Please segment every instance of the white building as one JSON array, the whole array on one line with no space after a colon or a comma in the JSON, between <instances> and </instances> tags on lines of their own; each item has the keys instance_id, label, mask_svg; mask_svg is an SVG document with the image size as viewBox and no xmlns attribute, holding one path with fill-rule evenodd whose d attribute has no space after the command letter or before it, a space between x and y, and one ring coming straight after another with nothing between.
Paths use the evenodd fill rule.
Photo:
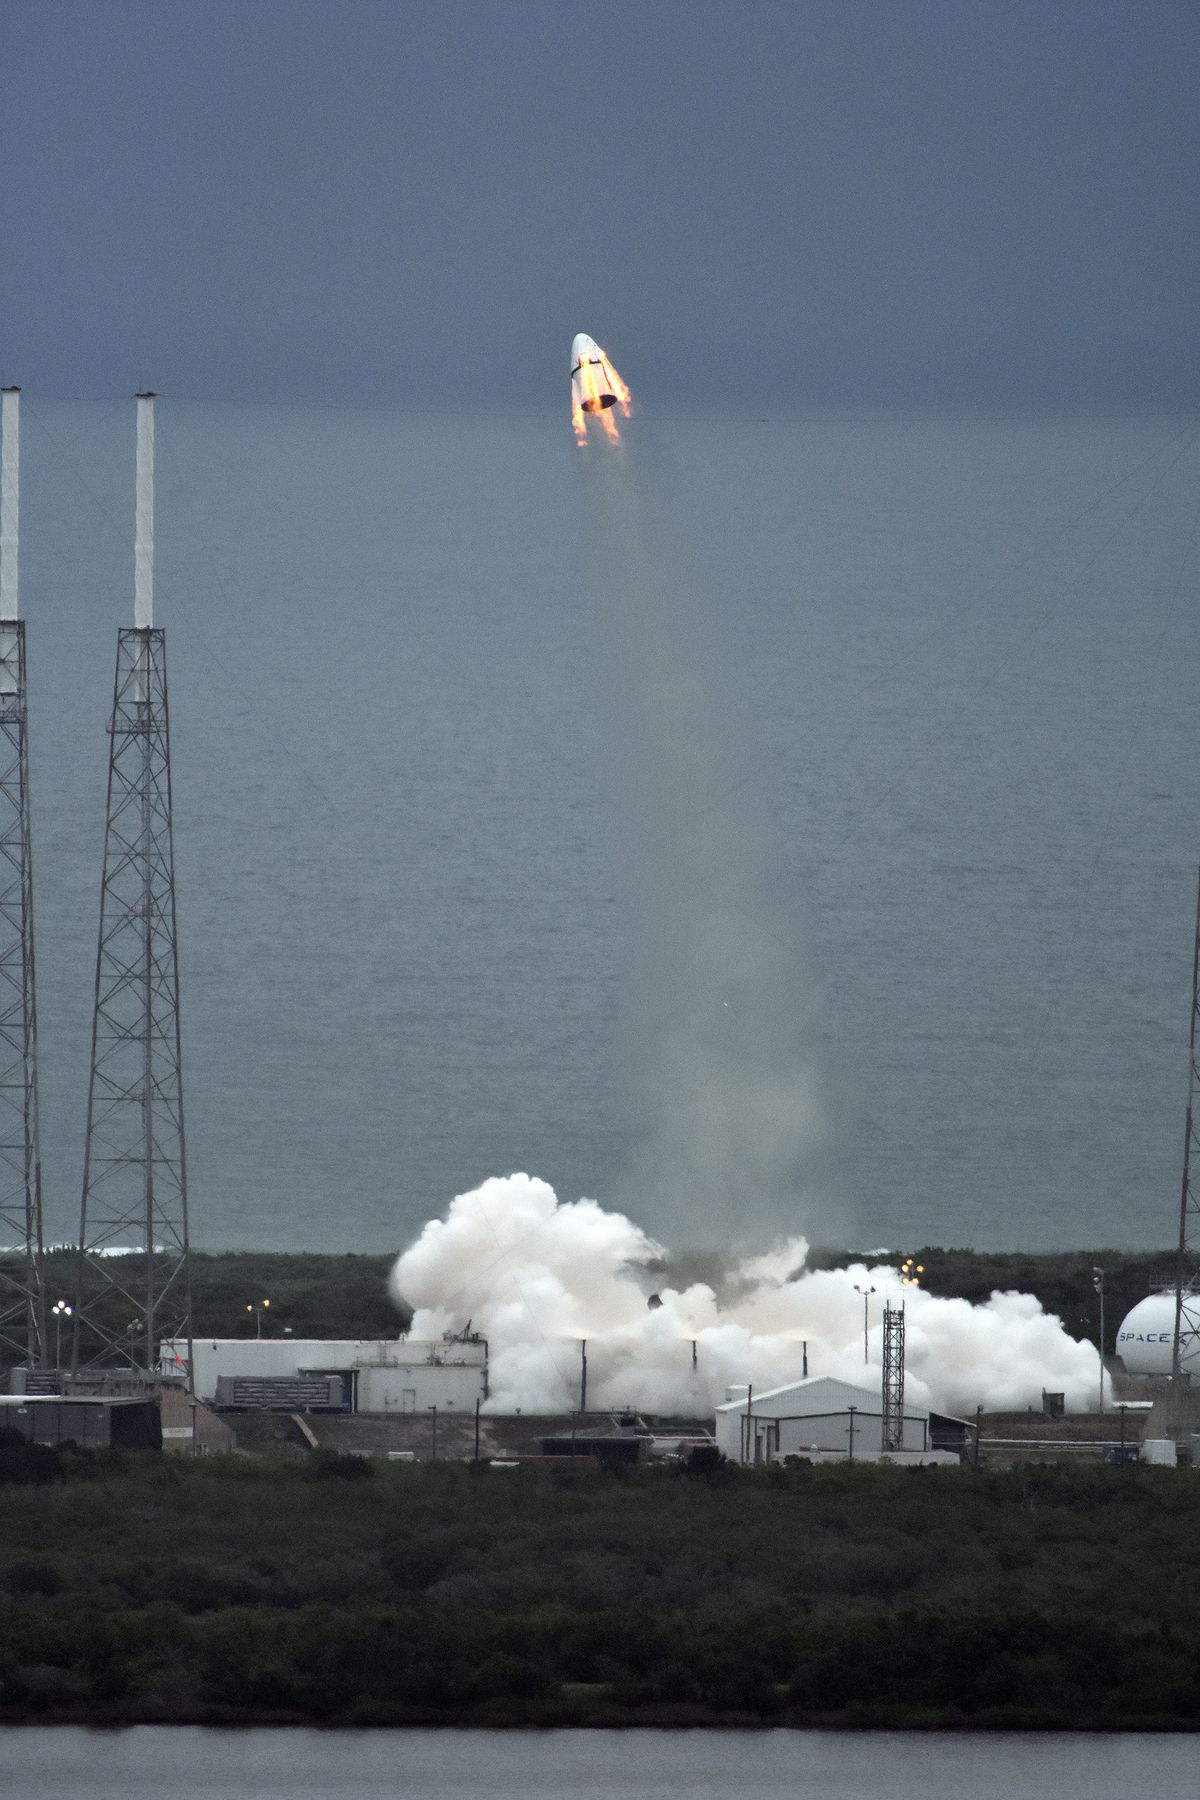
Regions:
<instances>
[{"instance_id":1,"label":"white building","mask_svg":"<svg viewBox=\"0 0 1200 1800\"><path fill-rule=\"evenodd\" d=\"M827 1377L816 1377L758 1393L744 1389L716 1408L715 1438L719 1447L730 1460L742 1463L778 1461L792 1454L816 1461L883 1458L881 1393ZM890 1460L918 1463L958 1463L958 1452L933 1448L930 1412L907 1404L903 1413L902 1449L887 1454ZM961 1436L969 1429L961 1421L943 1421Z\"/></svg>"},{"instance_id":2,"label":"white building","mask_svg":"<svg viewBox=\"0 0 1200 1800\"><path fill-rule=\"evenodd\" d=\"M487 1398L487 1341L480 1337L444 1340L306 1340L285 1336L259 1339L196 1337L193 1341L195 1393L198 1399L223 1405L270 1405L272 1384L284 1399L286 1383L304 1384L308 1399L298 1390L292 1404L299 1409L308 1404L375 1413L439 1410L473 1412L477 1402ZM187 1356L186 1340L164 1340L159 1353L164 1367L183 1366ZM250 1386L259 1384L259 1398L251 1397Z\"/></svg>"}]
</instances>

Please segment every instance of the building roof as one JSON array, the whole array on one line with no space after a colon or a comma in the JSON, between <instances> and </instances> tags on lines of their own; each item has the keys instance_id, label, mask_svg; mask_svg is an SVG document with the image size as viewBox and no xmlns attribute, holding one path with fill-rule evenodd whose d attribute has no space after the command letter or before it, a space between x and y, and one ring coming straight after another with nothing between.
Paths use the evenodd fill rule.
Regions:
<instances>
[{"instance_id":1,"label":"building roof","mask_svg":"<svg viewBox=\"0 0 1200 1800\"><path fill-rule=\"evenodd\" d=\"M865 1388L831 1377L811 1377L799 1381L753 1393L750 1397L750 1411L761 1417L760 1409L769 1403L795 1400L794 1416L812 1416L847 1410L852 1405L858 1410L879 1413L882 1409L882 1398L879 1388ZM715 1410L718 1415L747 1412L747 1397L719 1404ZM903 1414L910 1419L928 1418L928 1409L906 1405ZM771 1412L780 1412L778 1405L771 1405Z\"/></svg>"},{"instance_id":2,"label":"building roof","mask_svg":"<svg viewBox=\"0 0 1200 1800\"><path fill-rule=\"evenodd\" d=\"M210 1334L193 1334L195 1353L233 1351L262 1359L312 1357L322 1371L338 1364L345 1367L451 1365L462 1363L475 1367L486 1355L486 1340L477 1336L419 1340L406 1337L349 1340L306 1338L287 1334L263 1336L215 1337ZM166 1360L186 1353L186 1339L162 1339L160 1354Z\"/></svg>"},{"instance_id":3,"label":"building roof","mask_svg":"<svg viewBox=\"0 0 1200 1800\"><path fill-rule=\"evenodd\" d=\"M136 1396L125 1395L121 1396L72 1393L64 1394L44 1394L36 1392L17 1394L0 1394L0 1407L12 1407L76 1405L113 1408L143 1405L148 1403L157 1403L157 1397L152 1395Z\"/></svg>"}]
</instances>

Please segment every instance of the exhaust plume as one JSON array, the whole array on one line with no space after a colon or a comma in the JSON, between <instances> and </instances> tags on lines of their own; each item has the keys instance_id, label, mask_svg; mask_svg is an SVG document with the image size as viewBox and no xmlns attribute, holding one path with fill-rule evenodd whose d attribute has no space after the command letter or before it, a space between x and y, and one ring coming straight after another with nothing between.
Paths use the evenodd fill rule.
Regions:
<instances>
[{"instance_id":1,"label":"exhaust plume","mask_svg":"<svg viewBox=\"0 0 1200 1800\"><path fill-rule=\"evenodd\" d=\"M580 1340L587 1339L589 1409L633 1407L660 1415L708 1416L731 1384L752 1382L758 1391L801 1379L804 1341L811 1375L829 1375L877 1390L881 1382L882 1302L906 1303L906 1399L952 1413L1020 1408L1039 1400L1043 1387L1063 1391L1074 1410L1095 1402L1098 1390L1097 1350L1073 1339L1033 1296L996 1292L982 1306L902 1286L899 1271L885 1264L806 1271L807 1244L799 1237L731 1263L725 1283L732 1297L722 1302L713 1286L699 1281L679 1290L650 1279L649 1267L666 1253L636 1223L590 1199L560 1203L547 1183L520 1173L492 1179L453 1200L444 1218L430 1221L391 1271L390 1291L416 1309L411 1330L416 1338L433 1338L471 1323L490 1340L491 1411L562 1412L579 1406ZM855 1284L875 1287L864 1364L864 1304ZM653 1287L662 1305L647 1305Z\"/></svg>"},{"instance_id":2,"label":"exhaust plume","mask_svg":"<svg viewBox=\"0 0 1200 1800\"><path fill-rule=\"evenodd\" d=\"M715 1247L809 1227L819 1205L823 1232L840 1229L829 1181L832 1136L815 1059L811 962L797 924L798 906L767 804L768 786L720 639L715 609L668 527L671 502L658 499L664 461L651 446L632 441L584 468L608 722L607 765L615 883L624 930L624 1027L620 1063L628 1084L635 1148L617 1198L676 1243Z\"/></svg>"}]
</instances>

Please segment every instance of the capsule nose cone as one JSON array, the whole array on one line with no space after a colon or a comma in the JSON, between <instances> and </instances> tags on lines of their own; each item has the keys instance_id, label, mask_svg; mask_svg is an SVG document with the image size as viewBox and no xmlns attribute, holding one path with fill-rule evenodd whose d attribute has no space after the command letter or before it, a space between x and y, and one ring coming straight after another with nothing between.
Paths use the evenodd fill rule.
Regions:
<instances>
[{"instance_id":1,"label":"capsule nose cone","mask_svg":"<svg viewBox=\"0 0 1200 1800\"><path fill-rule=\"evenodd\" d=\"M575 336L572 345L571 351L572 367L582 362L599 356L598 348L594 341L588 334L580 333Z\"/></svg>"}]
</instances>

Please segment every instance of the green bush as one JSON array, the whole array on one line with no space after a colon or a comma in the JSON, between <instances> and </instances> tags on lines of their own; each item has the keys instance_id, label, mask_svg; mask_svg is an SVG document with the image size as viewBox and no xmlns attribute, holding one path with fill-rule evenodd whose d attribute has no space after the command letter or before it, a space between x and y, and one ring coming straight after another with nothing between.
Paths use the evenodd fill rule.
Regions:
<instances>
[{"instance_id":1,"label":"green bush","mask_svg":"<svg viewBox=\"0 0 1200 1800\"><path fill-rule=\"evenodd\" d=\"M314 1480L310 1466L240 1457L180 1461L165 1487L153 1458L95 1457L84 1488L72 1478L0 1489L0 1719L612 1723L762 1719L797 1724L1163 1725L1192 1730L1200 1723L1200 1632L1192 1600L1200 1570L1195 1481L1187 1472L1060 1468L950 1470L919 1482L890 1467L799 1467L690 1480L662 1470L565 1482L538 1467L480 1481L468 1467L435 1465L376 1470L357 1459L330 1459Z\"/></svg>"}]
</instances>

